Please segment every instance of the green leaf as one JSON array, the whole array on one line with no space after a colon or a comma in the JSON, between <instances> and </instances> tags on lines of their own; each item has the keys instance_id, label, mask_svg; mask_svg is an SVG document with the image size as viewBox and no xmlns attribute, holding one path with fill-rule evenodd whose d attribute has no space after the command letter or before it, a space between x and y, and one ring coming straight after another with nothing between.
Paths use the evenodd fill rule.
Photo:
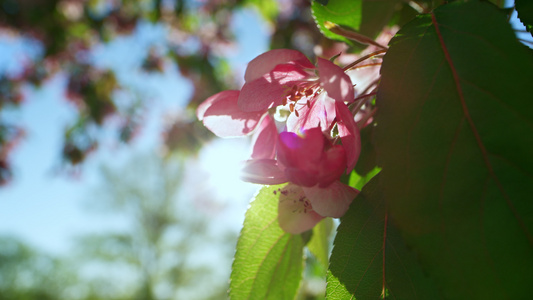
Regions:
<instances>
[{"instance_id":1,"label":"green leaf","mask_svg":"<svg viewBox=\"0 0 533 300\"><path fill-rule=\"evenodd\" d=\"M366 184L375 176L381 171L381 168L376 166L376 150L372 142L373 138L373 134L375 127L373 122L371 125L367 126L360 131L361 141L361 152L358 160L354 170L350 173L348 178L344 182L350 186L355 188L361 191Z\"/></svg>"},{"instance_id":2,"label":"green leaf","mask_svg":"<svg viewBox=\"0 0 533 300\"><path fill-rule=\"evenodd\" d=\"M491 3L495 5L500 8L503 8L505 6L505 2L507 1L504 0L487 0Z\"/></svg>"},{"instance_id":3,"label":"green leaf","mask_svg":"<svg viewBox=\"0 0 533 300\"><path fill-rule=\"evenodd\" d=\"M383 294L392 299L440 299L433 283L424 274L414 254L408 250L394 225L387 219L385 202L382 193L383 189L379 185L380 175L372 179L359 196L355 199L346 215L341 219L341 223L338 229L330 262L330 267L327 277L327 295L329 299L343 299L372 300L382 298Z\"/></svg>"},{"instance_id":4,"label":"green leaf","mask_svg":"<svg viewBox=\"0 0 533 300\"><path fill-rule=\"evenodd\" d=\"M373 172L376 167L376 150L373 142L372 144L375 127L373 123L368 126L364 127L360 132L361 142L361 152L359 158L355 167L355 171L359 174L363 175L368 173ZM350 185L354 187L354 185Z\"/></svg>"},{"instance_id":5,"label":"green leaf","mask_svg":"<svg viewBox=\"0 0 533 300\"><path fill-rule=\"evenodd\" d=\"M329 255L330 237L332 232L333 226L333 222L331 218L326 218L319 222L313 229L313 233L312 237L307 246L310 251L317 259L323 266L324 268L328 268Z\"/></svg>"},{"instance_id":6,"label":"green leaf","mask_svg":"<svg viewBox=\"0 0 533 300\"><path fill-rule=\"evenodd\" d=\"M533 267L533 205L530 189L533 185L533 103L531 96L531 84L533 80L533 59L524 46L517 42L513 31L502 13L488 3L471 1L452 3L438 8L431 14L421 16L404 26L390 44L390 48L384 59L381 72L382 78L376 102L379 108L375 136L382 188L389 210L389 216L394 221L408 245L416 252L425 270L434 280L446 299L527 299L530 295L531 271Z\"/></svg>"},{"instance_id":7,"label":"green leaf","mask_svg":"<svg viewBox=\"0 0 533 300\"><path fill-rule=\"evenodd\" d=\"M396 26L403 27L404 25L415 18L419 13L419 12L410 5L407 3L403 3L395 13L391 20L391 22L387 25L391 27Z\"/></svg>"},{"instance_id":8,"label":"green leaf","mask_svg":"<svg viewBox=\"0 0 533 300\"><path fill-rule=\"evenodd\" d=\"M286 233L279 227L277 219L278 197L274 192L282 186L277 185L262 188L252 203L245 216L244 226L238 241L231 277L230 290L230 297L235 300L246 299L294 299L301 280L303 264L303 242L301 236Z\"/></svg>"},{"instance_id":9,"label":"green leaf","mask_svg":"<svg viewBox=\"0 0 533 300\"><path fill-rule=\"evenodd\" d=\"M533 1L529 0L515 0L515 7L517 11L518 17L530 33L533 33Z\"/></svg>"},{"instance_id":10,"label":"green leaf","mask_svg":"<svg viewBox=\"0 0 533 300\"><path fill-rule=\"evenodd\" d=\"M321 2L314 0L311 6L313 16L317 25L322 33L328 38L343 41L351 44L351 41L339 35L332 32L326 28L325 23L327 21L343 26L358 30L361 22L362 0L329 0L326 6L320 3Z\"/></svg>"},{"instance_id":11,"label":"green leaf","mask_svg":"<svg viewBox=\"0 0 533 300\"><path fill-rule=\"evenodd\" d=\"M359 190L363 189L364 185L380 172L381 168L376 166L376 150L372 142L373 138L373 133L375 129L374 124L370 124L372 125L367 126L360 131L361 139L361 153L358 160L354 170L350 174L348 179L346 183L351 186Z\"/></svg>"},{"instance_id":12,"label":"green leaf","mask_svg":"<svg viewBox=\"0 0 533 300\"><path fill-rule=\"evenodd\" d=\"M365 185L375 176L381 171L381 167L375 167L365 175L362 175L358 174L354 169L350 175L348 185L353 187L357 189L358 190L362 190Z\"/></svg>"},{"instance_id":13,"label":"green leaf","mask_svg":"<svg viewBox=\"0 0 533 300\"><path fill-rule=\"evenodd\" d=\"M360 25L360 33L369 37L374 38L382 31L384 26L388 24L391 20L397 8L400 4L405 3L401 0L362 0L362 17Z\"/></svg>"}]
</instances>

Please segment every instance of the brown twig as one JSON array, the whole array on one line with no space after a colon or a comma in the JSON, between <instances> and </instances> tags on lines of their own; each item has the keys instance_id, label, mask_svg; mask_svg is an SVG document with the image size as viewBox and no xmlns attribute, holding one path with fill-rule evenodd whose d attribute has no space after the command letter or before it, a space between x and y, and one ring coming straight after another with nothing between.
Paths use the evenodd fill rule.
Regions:
<instances>
[{"instance_id":1,"label":"brown twig","mask_svg":"<svg viewBox=\"0 0 533 300\"><path fill-rule=\"evenodd\" d=\"M327 29L336 34L343 36L347 38L358 42L362 44L369 45L373 45L383 49L387 49L388 48L376 42L372 39L366 36L351 30L346 29L334 23L327 21L324 24Z\"/></svg>"},{"instance_id":2,"label":"brown twig","mask_svg":"<svg viewBox=\"0 0 533 300\"><path fill-rule=\"evenodd\" d=\"M364 56L353 62L343 68L344 71L346 71L352 68L358 64L372 57L385 53L388 50L384 49L381 49Z\"/></svg>"}]
</instances>

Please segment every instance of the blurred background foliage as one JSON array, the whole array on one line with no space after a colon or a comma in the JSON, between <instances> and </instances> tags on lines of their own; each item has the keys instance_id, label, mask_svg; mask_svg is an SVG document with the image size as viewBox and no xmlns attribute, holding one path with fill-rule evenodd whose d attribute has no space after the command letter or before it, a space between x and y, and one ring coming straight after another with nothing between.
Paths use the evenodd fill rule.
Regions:
<instances>
[{"instance_id":1,"label":"blurred background foliage","mask_svg":"<svg viewBox=\"0 0 533 300\"><path fill-rule=\"evenodd\" d=\"M87 201L87 208L94 213L109 214L123 219L124 226L119 229L79 235L70 254L61 257L48 255L13 236L0 236L0 299L26 299L30 300L53 299L204 299L224 299L228 285L222 270L229 270L236 234L224 226L215 227L187 199L188 195L181 192L183 177L183 160L165 160L155 153L136 156L119 168L102 167L100 184L96 186ZM204 261L203 256L219 260L217 265L211 260ZM209 249L217 251L210 253Z\"/></svg>"},{"instance_id":2,"label":"blurred background foliage","mask_svg":"<svg viewBox=\"0 0 533 300\"><path fill-rule=\"evenodd\" d=\"M66 95L78 111L78 118L64 133L63 159L66 164L80 165L90 153L98 147L102 129L113 120L121 125L114 128L116 139L126 143L131 141L142 126L142 115L147 105L146 101L134 99L126 103L119 103L114 95L127 88L113 70L95 66L87 54L93 49L121 37L131 35L141 23L155 23L164 25L168 33L162 47L150 49L139 66L145 73L162 73L168 64L175 64L182 75L193 84L193 93L189 103L189 115L193 112L196 106L207 97L224 89L236 87L238 83L228 66L225 54L234 47L235 37L229 27L234 11L251 7L259 10L261 15L274 29L273 34L276 47L292 47L290 38L304 29L309 36L307 45L299 45L307 48L320 37L312 24L307 1L288 2L284 4L284 13L280 13L280 5L275 1L210 1L84 0L27 0L21 1L5 0L0 2L0 32L9 35L14 35L37 42L43 48L36 57L24 62L24 71L19 74L1 74L0 79L0 110L21 106L24 101L23 87L27 85L40 86L50 78L59 74L67 77ZM208 140L211 136L203 127L194 125L193 117L182 119L168 125L166 138L169 150L193 153L199 149L202 141ZM17 125L0 120L0 183L6 183L12 176L9 154L23 135L24 129Z\"/></svg>"}]
</instances>

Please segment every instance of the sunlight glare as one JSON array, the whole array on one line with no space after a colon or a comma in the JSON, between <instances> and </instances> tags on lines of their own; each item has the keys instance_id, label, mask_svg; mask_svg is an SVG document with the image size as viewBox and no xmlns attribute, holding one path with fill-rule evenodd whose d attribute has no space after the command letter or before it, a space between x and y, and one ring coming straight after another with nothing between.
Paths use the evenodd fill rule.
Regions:
<instances>
[{"instance_id":1,"label":"sunlight glare","mask_svg":"<svg viewBox=\"0 0 533 300\"><path fill-rule=\"evenodd\" d=\"M244 197L248 197L256 191L259 185L257 185L245 182L240 179L241 169L241 163L250 157L250 144L249 139L240 138L234 139L216 139L204 147L200 153L199 159L201 170L207 173L207 177L204 182L209 186L215 189L216 198L223 201L239 201Z\"/></svg>"}]
</instances>

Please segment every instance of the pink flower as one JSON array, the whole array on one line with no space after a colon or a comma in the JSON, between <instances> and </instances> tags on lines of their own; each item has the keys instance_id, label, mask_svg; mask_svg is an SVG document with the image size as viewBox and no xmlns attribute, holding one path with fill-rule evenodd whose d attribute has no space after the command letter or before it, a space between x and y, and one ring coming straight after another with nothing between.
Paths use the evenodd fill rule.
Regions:
<instances>
[{"instance_id":1,"label":"pink flower","mask_svg":"<svg viewBox=\"0 0 533 300\"><path fill-rule=\"evenodd\" d=\"M318 57L317 68L301 52L285 49L270 50L250 62L246 71L245 78L246 82L242 88L238 98L237 105L244 112L266 112L269 108L281 105L287 106L292 113L287 122L287 131L297 132L320 126L324 132L330 131L332 126L336 120L339 131L339 136L347 153L347 160L346 165L348 170L352 170L359 155L360 146L359 133L357 126L346 104L352 102L354 98L354 90L349 76L338 66L327 60Z\"/></svg>"},{"instance_id":2,"label":"pink flower","mask_svg":"<svg viewBox=\"0 0 533 300\"><path fill-rule=\"evenodd\" d=\"M288 232L297 234L310 229L325 217L342 217L359 191L342 183L339 179L345 171L350 172L354 167L360 152L360 141L359 132L352 113L346 104L354 101L354 89L350 79L340 67L325 59L319 58L315 67L303 54L294 50L280 49L266 52L250 62L245 74L245 83L240 91L226 91L213 95L198 107L197 115L212 132L221 137L243 136L253 133L253 149L251 159L245 163L243 179L250 182L270 185L288 183L284 188L276 191L280 197L278 218L280 226ZM279 105L290 112L287 120L286 131L279 134L271 114ZM332 143L339 137L341 144ZM337 136L331 136L331 132L336 132Z\"/></svg>"},{"instance_id":3,"label":"pink flower","mask_svg":"<svg viewBox=\"0 0 533 300\"><path fill-rule=\"evenodd\" d=\"M230 137L243 136L248 134L256 128L265 112L244 112L238 107L237 103L240 92L235 90L227 90L216 94L208 98L197 108L197 118L202 121L207 128L219 137Z\"/></svg>"},{"instance_id":4,"label":"pink flower","mask_svg":"<svg viewBox=\"0 0 533 300\"><path fill-rule=\"evenodd\" d=\"M297 132L320 126L324 132L330 131L332 126L336 124L341 141L347 156L346 166L348 171L353 169L360 153L360 142L359 131L351 113L345 103L353 101L354 97L354 90L349 77L344 73L343 69L327 60L318 57L318 67L314 66L303 53L294 50L279 49L269 51L259 56L250 62L245 73L246 82L240 91L224 91L211 96L198 107L197 116L212 132L221 137L230 137L247 135L256 129L267 113L269 108L285 104L293 114L290 115L287 124L287 131ZM264 137L273 136L272 126L262 126L256 134ZM264 143L254 143L254 153L274 151L272 146L262 150ZM268 134L260 134L263 129L268 130ZM316 75L317 71L321 77Z\"/></svg>"},{"instance_id":5,"label":"pink flower","mask_svg":"<svg viewBox=\"0 0 533 300\"><path fill-rule=\"evenodd\" d=\"M292 233L300 233L310 229L324 217L341 217L347 210L351 202L359 191L340 182L339 179L346 167L346 156L344 148L339 145L334 145L325 137L320 128L316 127L305 131L300 135L290 132L282 132L279 136L276 149L278 160L270 159L249 160L245 168L245 180L263 184L280 184L286 182L290 182L284 189L280 189L279 220L280 226L286 231Z\"/></svg>"},{"instance_id":6,"label":"pink flower","mask_svg":"<svg viewBox=\"0 0 533 300\"><path fill-rule=\"evenodd\" d=\"M270 115L266 114L265 116L256 130L252 139L252 144L253 146L251 158L254 159L273 159L275 156L278 134L277 128L273 119Z\"/></svg>"},{"instance_id":7,"label":"pink flower","mask_svg":"<svg viewBox=\"0 0 533 300\"><path fill-rule=\"evenodd\" d=\"M296 134L291 132L282 132L279 136L279 140L277 148L277 159L288 180L289 181L301 186L310 187L318 185L320 187L326 187L340 178L346 167L346 157L344 149L339 145L332 145L323 134L319 128L313 128L303 132L302 136Z\"/></svg>"},{"instance_id":8,"label":"pink flower","mask_svg":"<svg viewBox=\"0 0 533 300\"><path fill-rule=\"evenodd\" d=\"M283 188L279 190L278 221L281 228L285 231L294 234L298 234L311 229L321 220L326 217L332 217L337 218L341 217L345 214L354 198L358 195L359 191L338 181L336 181L326 188L310 187L303 187L290 183Z\"/></svg>"},{"instance_id":9,"label":"pink flower","mask_svg":"<svg viewBox=\"0 0 533 300\"><path fill-rule=\"evenodd\" d=\"M284 70L281 65L280 69L276 73L282 83L287 83L302 78L302 76L307 76L305 72L290 80L291 76L297 76L290 71L295 67L301 70L314 67L303 54L296 50L283 50L273 50L265 53L250 62L245 74L245 78L246 82L253 82L252 86L245 84L242 91L237 91L233 90L220 92L206 99L197 109L197 117L202 120L205 126L218 136L223 137L230 137L247 135L256 128L260 120L267 112L270 105L263 105L259 102L266 101L264 97L253 98L257 95L261 96L270 91L271 84L260 80L264 74L272 70L266 63L272 63L274 67L279 64L283 64L288 67ZM239 104L243 92L252 100L245 103L258 105L258 109L245 109ZM279 98L278 91L274 91L274 94L267 95L269 98L282 100L285 96Z\"/></svg>"},{"instance_id":10,"label":"pink flower","mask_svg":"<svg viewBox=\"0 0 533 300\"><path fill-rule=\"evenodd\" d=\"M243 112L237 105L237 100L240 92L235 90L228 90L216 94L205 100L197 109L197 116L209 130L220 137L234 137L247 135L255 131L253 139L253 150L252 159L267 158L274 158L277 135L277 129L273 119L265 112Z\"/></svg>"},{"instance_id":11,"label":"pink flower","mask_svg":"<svg viewBox=\"0 0 533 300\"><path fill-rule=\"evenodd\" d=\"M354 90L349 76L344 73L343 69L325 59L318 58L318 68L313 65L304 54L294 50L282 49L275 49L267 52L257 57L249 63L245 75L245 83L239 96L238 105L244 111L264 111L271 107L294 103L303 98L310 101L325 89L334 100L344 102L352 102L354 98ZM317 70L321 77L315 74Z\"/></svg>"}]
</instances>

